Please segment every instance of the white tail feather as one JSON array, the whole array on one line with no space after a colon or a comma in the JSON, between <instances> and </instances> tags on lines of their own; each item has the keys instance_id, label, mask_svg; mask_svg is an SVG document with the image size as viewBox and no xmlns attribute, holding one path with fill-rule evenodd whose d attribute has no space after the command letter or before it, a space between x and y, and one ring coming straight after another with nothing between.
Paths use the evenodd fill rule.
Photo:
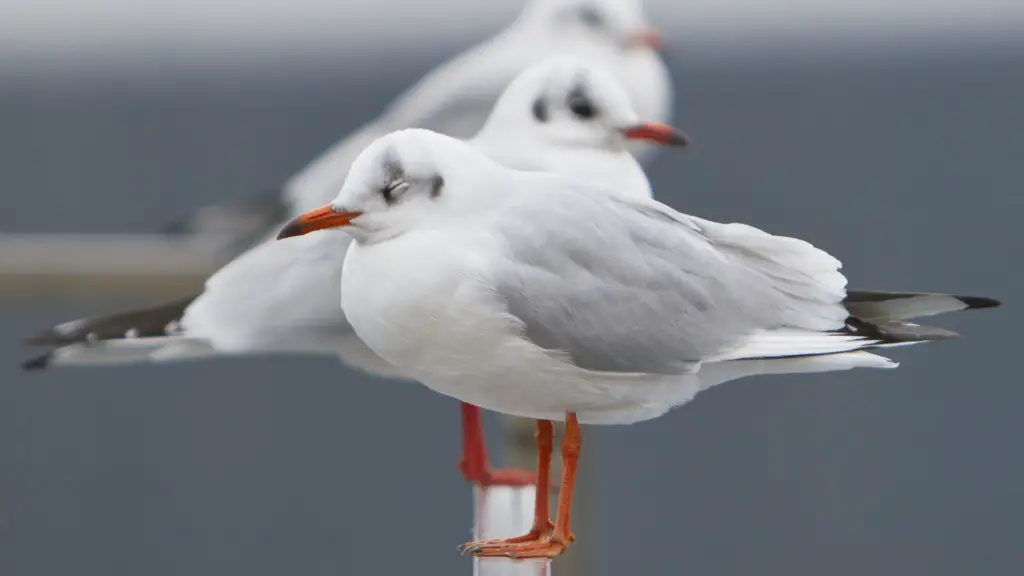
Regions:
<instances>
[{"instance_id":1,"label":"white tail feather","mask_svg":"<svg viewBox=\"0 0 1024 576\"><path fill-rule=\"evenodd\" d=\"M857 368L870 368L889 369L898 367L898 363L879 355L863 351L848 353L805 357L747 360L708 363L704 364L697 375L700 380L702 390L729 381L749 376L776 374L790 374L813 373L847 370Z\"/></svg>"},{"instance_id":2,"label":"white tail feather","mask_svg":"<svg viewBox=\"0 0 1024 576\"><path fill-rule=\"evenodd\" d=\"M730 350L709 358L704 362L718 362L734 360L777 358L800 356L834 354L854 351L878 345L880 341L843 333L820 332L786 328L761 332L748 337L745 342Z\"/></svg>"}]
</instances>

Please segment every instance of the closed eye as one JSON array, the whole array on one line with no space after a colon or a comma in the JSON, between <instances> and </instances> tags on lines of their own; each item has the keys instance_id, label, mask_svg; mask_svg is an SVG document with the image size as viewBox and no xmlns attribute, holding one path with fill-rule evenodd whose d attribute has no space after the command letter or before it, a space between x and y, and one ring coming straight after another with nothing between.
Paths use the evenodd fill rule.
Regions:
<instances>
[{"instance_id":1,"label":"closed eye","mask_svg":"<svg viewBox=\"0 0 1024 576\"><path fill-rule=\"evenodd\" d=\"M386 203L390 205L408 189L409 183L404 180L398 179L392 182L385 188L380 191Z\"/></svg>"}]
</instances>

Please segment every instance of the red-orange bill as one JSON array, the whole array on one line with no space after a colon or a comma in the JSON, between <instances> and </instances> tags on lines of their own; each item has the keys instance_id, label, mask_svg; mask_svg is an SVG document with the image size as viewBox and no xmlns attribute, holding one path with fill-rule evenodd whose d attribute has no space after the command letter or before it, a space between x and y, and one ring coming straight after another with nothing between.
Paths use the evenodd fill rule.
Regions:
<instances>
[{"instance_id":1,"label":"red-orange bill","mask_svg":"<svg viewBox=\"0 0 1024 576\"><path fill-rule=\"evenodd\" d=\"M289 222L283 227L277 238L282 239L304 235L314 231L347 226L354 219L360 216L360 212L348 212L336 211L331 204L300 215Z\"/></svg>"},{"instance_id":2,"label":"red-orange bill","mask_svg":"<svg viewBox=\"0 0 1024 576\"><path fill-rule=\"evenodd\" d=\"M621 129L627 139L636 140L644 140L656 143L665 146L686 146L691 142L686 134L679 130L669 125L658 123L646 123Z\"/></svg>"}]
</instances>

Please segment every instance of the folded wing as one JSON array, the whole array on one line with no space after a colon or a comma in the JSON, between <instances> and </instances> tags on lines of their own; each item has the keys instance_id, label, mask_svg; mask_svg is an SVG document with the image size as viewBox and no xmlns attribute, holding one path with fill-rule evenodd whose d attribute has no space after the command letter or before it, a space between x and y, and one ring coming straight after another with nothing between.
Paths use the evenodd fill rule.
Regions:
<instances>
[{"instance_id":1,"label":"folded wing","mask_svg":"<svg viewBox=\"0 0 1024 576\"><path fill-rule=\"evenodd\" d=\"M917 326L903 321L906 317L969 307L986 299L968 302L941 294L939 301L923 300L923 296L861 291L847 292L839 261L803 240L773 235L743 224L721 224L681 214L657 202L625 199L582 188L565 188L529 194L505 208L494 224L507 240L504 258L491 263L490 278L512 316L522 323L525 336L539 346L567 354L577 366L591 370L667 374L692 372L705 362L826 355L947 338L956 334L942 329Z\"/></svg>"}]
</instances>

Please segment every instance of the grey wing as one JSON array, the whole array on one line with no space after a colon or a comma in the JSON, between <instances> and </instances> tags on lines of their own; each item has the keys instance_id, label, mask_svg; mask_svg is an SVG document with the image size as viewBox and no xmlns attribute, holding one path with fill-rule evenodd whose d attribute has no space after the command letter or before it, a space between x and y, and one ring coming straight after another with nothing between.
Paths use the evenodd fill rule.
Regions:
<instances>
[{"instance_id":1,"label":"grey wing","mask_svg":"<svg viewBox=\"0 0 1024 576\"><path fill-rule=\"evenodd\" d=\"M288 209L288 219L330 202L337 195L345 181L351 164L363 149L379 137L387 133L385 129L373 121L347 135L323 152L300 171L291 177L284 187L283 197Z\"/></svg>"},{"instance_id":2,"label":"grey wing","mask_svg":"<svg viewBox=\"0 0 1024 576\"><path fill-rule=\"evenodd\" d=\"M425 128L457 138L470 138L484 125L497 96L485 91L447 94L427 94L433 98L425 102L416 100L416 106L399 106L397 110L386 112L378 119L364 125L330 147L289 180L285 187L284 199L291 217L330 202L342 187L352 163L365 148L378 138L392 131L409 128Z\"/></svg>"},{"instance_id":3,"label":"grey wing","mask_svg":"<svg viewBox=\"0 0 1024 576\"><path fill-rule=\"evenodd\" d=\"M431 115L413 123L412 127L427 129L460 139L468 139L474 136L484 125L495 103L496 99L487 94L465 94L455 98L446 99L438 109L433 110Z\"/></svg>"},{"instance_id":4,"label":"grey wing","mask_svg":"<svg viewBox=\"0 0 1024 576\"><path fill-rule=\"evenodd\" d=\"M509 55L498 37L465 52L430 72L392 101L377 118L361 127L331 147L288 182L285 197L293 216L306 210L318 207L332 200L343 184L351 163L359 153L377 138L395 130L411 128L425 128L458 138L469 139L483 126L494 104L506 86L534 57L528 49Z\"/></svg>"},{"instance_id":5,"label":"grey wing","mask_svg":"<svg viewBox=\"0 0 1024 576\"><path fill-rule=\"evenodd\" d=\"M547 202L521 202L505 211L496 226L507 241L504 258L491 264L494 287L507 303L509 313L523 322L525 336L541 347L567 353L579 367L601 371L676 374L694 370L701 361L742 345L753 335L780 328L819 331L841 328L847 315L841 304L845 283L837 260L801 240L775 236L747 226L718 224L682 215L656 202L637 202L582 192L549 196Z\"/></svg>"},{"instance_id":6,"label":"grey wing","mask_svg":"<svg viewBox=\"0 0 1024 576\"><path fill-rule=\"evenodd\" d=\"M500 35L463 53L431 71L389 104L377 121L390 130L408 128L424 128L462 139L469 139L482 127L495 103L508 84L529 64L536 58L530 49L509 53Z\"/></svg>"}]
</instances>

